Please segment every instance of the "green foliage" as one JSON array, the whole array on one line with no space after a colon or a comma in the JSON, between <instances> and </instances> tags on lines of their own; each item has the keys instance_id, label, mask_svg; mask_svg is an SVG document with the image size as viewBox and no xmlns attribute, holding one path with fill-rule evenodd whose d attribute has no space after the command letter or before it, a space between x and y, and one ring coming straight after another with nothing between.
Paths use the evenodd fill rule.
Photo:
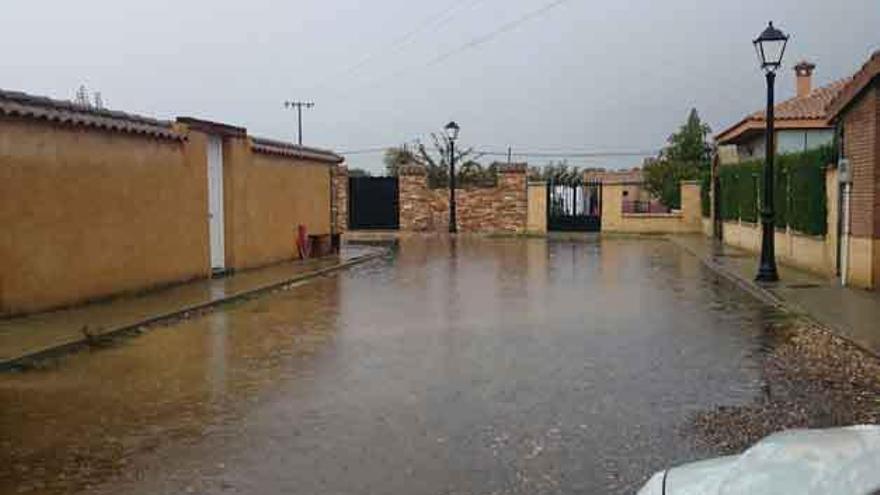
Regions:
<instances>
[{"instance_id":1,"label":"green foliage","mask_svg":"<svg viewBox=\"0 0 880 495\"><path fill-rule=\"evenodd\" d=\"M691 109L686 122L674 133L667 139L667 145L661 152L659 158L646 161L644 168L645 187L666 206L676 209L681 208L680 185L681 180L694 180L700 178L702 174L708 173L709 154L711 149L706 140L711 131L710 127L702 122L696 109Z\"/></svg>"},{"instance_id":2,"label":"green foliage","mask_svg":"<svg viewBox=\"0 0 880 495\"><path fill-rule=\"evenodd\" d=\"M711 174L708 170L700 174L701 192L701 206L702 216L707 218L711 216L711 200L710 196L711 186Z\"/></svg>"},{"instance_id":3,"label":"green foliage","mask_svg":"<svg viewBox=\"0 0 880 495\"><path fill-rule=\"evenodd\" d=\"M566 161L555 162L551 161L546 166L540 167L530 167L528 173L529 180L542 181L559 184L577 184L583 182L583 171L578 167L569 166Z\"/></svg>"},{"instance_id":4,"label":"green foliage","mask_svg":"<svg viewBox=\"0 0 880 495\"><path fill-rule=\"evenodd\" d=\"M417 163L418 161L415 154L405 146L398 148L389 148L385 150L383 159L386 169L386 174L391 177L395 177L399 175L398 173L401 166L411 163Z\"/></svg>"},{"instance_id":5,"label":"green foliage","mask_svg":"<svg viewBox=\"0 0 880 495\"><path fill-rule=\"evenodd\" d=\"M433 145L430 149L421 143L416 143L413 148L405 147L386 149L384 158L387 174L391 176L398 176L400 166L408 164L416 164L426 168L429 187L434 188L447 188L449 184L449 159L450 142L446 136L431 133L431 137ZM455 153L456 175L457 186L468 187L493 187L497 181L496 168L494 164L486 167L479 163L480 155L475 153L472 148L456 148Z\"/></svg>"},{"instance_id":6,"label":"green foliage","mask_svg":"<svg viewBox=\"0 0 880 495\"><path fill-rule=\"evenodd\" d=\"M368 171L364 169L358 168L350 168L348 171L348 176L351 177L370 177L372 174Z\"/></svg>"},{"instance_id":7,"label":"green foliage","mask_svg":"<svg viewBox=\"0 0 880 495\"><path fill-rule=\"evenodd\" d=\"M678 131L670 136L667 141L668 145L661 153L661 159L678 162L693 163L700 163L708 160L710 148L707 142L707 137L711 132L711 128L706 124L702 122L696 109L692 108L685 123L680 127Z\"/></svg>"},{"instance_id":8,"label":"green foliage","mask_svg":"<svg viewBox=\"0 0 880 495\"><path fill-rule=\"evenodd\" d=\"M643 173L646 189L663 204L670 208L677 209L681 207L681 198L680 193L681 181L697 179L700 175L702 164L693 162L680 162L661 159L657 160L647 161L643 169Z\"/></svg>"},{"instance_id":9,"label":"green foliage","mask_svg":"<svg viewBox=\"0 0 880 495\"><path fill-rule=\"evenodd\" d=\"M827 231L827 212L825 178L826 165L833 159L833 147L824 147L804 152L780 155L776 157L774 171L774 205L776 226L783 228L787 226L798 232L813 235L825 235ZM720 217L725 220L741 220L751 222L758 222L762 179L763 161L751 161L733 165L721 166L718 171L721 191L721 205Z\"/></svg>"}]
</instances>

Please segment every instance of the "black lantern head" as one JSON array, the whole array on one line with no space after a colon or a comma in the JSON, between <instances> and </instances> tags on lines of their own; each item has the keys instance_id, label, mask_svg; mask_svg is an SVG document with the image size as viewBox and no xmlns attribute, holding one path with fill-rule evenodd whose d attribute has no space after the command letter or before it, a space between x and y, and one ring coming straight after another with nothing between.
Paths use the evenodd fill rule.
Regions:
<instances>
[{"instance_id":1,"label":"black lantern head","mask_svg":"<svg viewBox=\"0 0 880 495\"><path fill-rule=\"evenodd\" d=\"M446 125L444 129L448 138L453 141L457 139L460 129L460 128L456 122L452 121Z\"/></svg>"},{"instance_id":2,"label":"black lantern head","mask_svg":"<svg viewBox=\"0 0 880 495\"><path fill-rule=\"evenodd\" d=\"M774 72L781 66L784 53L789 37L780 30L774 27L771 21L766 29L762 32L758 38L753 41L762 69L768 72Z\"/></svg>"}]
</instances>

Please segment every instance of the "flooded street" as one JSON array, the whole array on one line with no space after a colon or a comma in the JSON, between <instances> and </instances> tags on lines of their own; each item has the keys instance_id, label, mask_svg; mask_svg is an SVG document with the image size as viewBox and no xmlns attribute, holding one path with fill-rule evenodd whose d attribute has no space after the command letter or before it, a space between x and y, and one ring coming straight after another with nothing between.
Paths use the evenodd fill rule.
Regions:
<instances>
[{"instance_id":1,"label":"flooded street","mask_svg":"<svg viewBox=\"0 0 880 495\"><path fill-rule=\"evenodd\" d=\"M64 358L41 369L0 375L0 493L158 493L446 494L631 493L656 469L715 454L699 448L688 423L693 414L716 406L748 404L761 394L762 329L775 315L751 297L720 280L694 257L663 240L594 239L587 242L534 239L447 239L440 237L403 242L393 255L260 298L225 306L214 312L151 329L142 336Z\"/></svg>"}]
</instances>

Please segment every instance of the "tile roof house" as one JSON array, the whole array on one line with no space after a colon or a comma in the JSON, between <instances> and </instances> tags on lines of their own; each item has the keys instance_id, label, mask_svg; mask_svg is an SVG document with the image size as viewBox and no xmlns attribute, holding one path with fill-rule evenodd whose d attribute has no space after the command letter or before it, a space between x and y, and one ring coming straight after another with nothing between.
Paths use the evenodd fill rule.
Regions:
<instances>
[{"instance_id":1,"label":"tile roof house","mask_svg":"<svg viewBox=\"0 0 880 495\"><path fill-rule=\"evenodd\" d=\"M636 167L631 169L608 170L606 169L588 169L584 171L584 182L596 182L610 184L641 184L643 181L643 174L641 168Z\"/></svg>"},{"instance_id":2,"label":"tile roof house","mask_svg":"<svg viewBox=\"0 0 880 495\"><path fill-rule=\"evenodd\" d=\"M849 183L844 189L840 231L843 235L840 243L842 280L846 285L876 289L880 288L880 51L876 51L828 106L828 120L838 129L840 158L848 162Z\"/></svg>"},{"instance_id":3,"label":"tile roof house","mask_svg":"<svg viewBox=\"0 0 880 495\"><path fill-rule=\"evenodd\" d=\"M797 152L815 148L831 143L833 139L833 128L828 122L826 107L839 95L851 78L845 78L815 89L812 88L812 75L815 65L804 60L795 66L797 95L774 106L777 153ZM715 140L720 147L731 146L737 148L733 158L738 161L764 157L764 133L766 126L766 110L761 110L753 113L716 135Z\"/></svg>"}]
</instances>

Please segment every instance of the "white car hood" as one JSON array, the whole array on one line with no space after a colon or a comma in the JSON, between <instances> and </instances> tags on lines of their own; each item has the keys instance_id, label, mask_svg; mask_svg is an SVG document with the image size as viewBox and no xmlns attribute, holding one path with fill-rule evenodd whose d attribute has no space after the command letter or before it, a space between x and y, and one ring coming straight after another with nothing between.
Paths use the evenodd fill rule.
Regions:
<instances>
[{"instance_id":1,"label":"white car hood","mask_svg":"<svg viewBox=\"0 0 880 495\"><path fill-rule=\"evenodd\" d=\"M776 495L783 494L816 495L837 494L867 495L880 488L880 426L871 425L819 430L792 430L770 435L740 455L717 458L688 464L657 473L649 481L638 493L642 495Z\"/></svg>"}]
</instances>

